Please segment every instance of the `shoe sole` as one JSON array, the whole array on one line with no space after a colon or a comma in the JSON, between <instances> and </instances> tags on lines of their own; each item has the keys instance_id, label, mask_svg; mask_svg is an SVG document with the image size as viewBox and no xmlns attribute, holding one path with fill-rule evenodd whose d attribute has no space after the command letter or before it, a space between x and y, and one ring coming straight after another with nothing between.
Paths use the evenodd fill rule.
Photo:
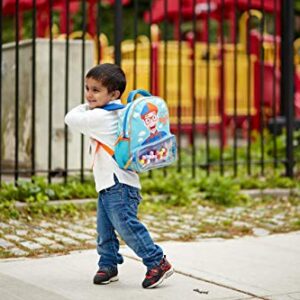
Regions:
<instances>
[{"instance_id":1,"label":"shoe sole","mask_svg":"<svg viewBox=\"0 0 300 300\"><path fill-rule=\"evenodd\" d=\"M118 276L116 276L111 278L107 281L97 282L94 281L94 284L103 285L110 284L108 283L114 282L119 280Z\"/></svg>"},{"instance_id":2,"label":"shoe sole","mask_svg":"<svg viewBox=\"0 0 300 300\"><path fill-rule=\"evenodd\" d=\"M145 288L148 288L146 289L154 288L160 285L160 283L161 285L163 281L168 278L172 275L174 274L174 270L173 267L165 273L161 278L161 279L152 285Z\"/></svg>"}]
</instances>

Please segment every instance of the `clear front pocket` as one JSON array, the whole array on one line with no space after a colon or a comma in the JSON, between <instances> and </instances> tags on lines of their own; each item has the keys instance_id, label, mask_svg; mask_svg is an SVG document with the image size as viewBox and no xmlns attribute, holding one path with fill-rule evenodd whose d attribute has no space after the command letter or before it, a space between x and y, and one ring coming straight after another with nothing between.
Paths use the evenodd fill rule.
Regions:
<instances>
[{"instance_id":1,"label":"clear front pocket","mask_svg":"<svg viewBox=\"0 0 300 300\"><path fill-rule=\"evenodd\" d=\"M153 169L158 168L165 167L171 164L176 161L177 155L176 137L173 135L171 135L165 138L164 138L159 141L148 144L135 150L132 155L132 163L131 161L130 169L134 170L138 172L144 172Z\"/></svg>"}]
</instances>

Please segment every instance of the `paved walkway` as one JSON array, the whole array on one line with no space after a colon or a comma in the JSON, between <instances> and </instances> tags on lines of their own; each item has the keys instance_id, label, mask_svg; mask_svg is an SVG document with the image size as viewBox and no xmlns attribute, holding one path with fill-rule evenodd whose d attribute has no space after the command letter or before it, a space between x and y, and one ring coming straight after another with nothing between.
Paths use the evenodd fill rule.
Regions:
<instances>
[{"instance_id":1,"label":"paved walkway","mask_svg":"<svg viewBox=\"0 0 300 300\"><path fill-rule=\"evenodd\" d=\"M146 208L140 214L140 219L149 228L151 235L155 241L200 241L204 238L236 238L247 235L259 237L269 235L273 233L294 231L300 229L300 203L298 198L283 196L279 200L275 197L263 201L259 198L252 201L251 205L245 206L228 208L224 207L195 205L191 207L174 207L170 209L164 209L149 213ZM58 218L38 219L22 218L18 220L0 220L0 258L45 255L56 253L65 253L71 250L79 250L91 248L95 249L96 229L96 220L95 213L91 212L83 216L62 220Z\"/></svg>"},{"instance_id":2,"label":"paved walkway","mask_svg":"<svg viewBox=\"0 0 300 300\"><path fill-rule=\"evenodd\" d=\"M156 299L249 299L300 299L300 231L294 233L273 235L262 237L248 237L230 240L216 239L203 240L189 243L177 242L169 242L161 244L176 269L175 275L170 278L159 288L151 290L145 290L141 288L141 282L144 276L145 270L130 249L123 247L122 252L127 258L124 264L120 266L120 281L104 286L96 286L92 284L92 277L96 269L97 255L95 250L87 250L59 256L53 256L38 259L34 258L5 259L0 262L0 294L2 300L29 300L98 299Z\"/></svg>"}]
</instances>

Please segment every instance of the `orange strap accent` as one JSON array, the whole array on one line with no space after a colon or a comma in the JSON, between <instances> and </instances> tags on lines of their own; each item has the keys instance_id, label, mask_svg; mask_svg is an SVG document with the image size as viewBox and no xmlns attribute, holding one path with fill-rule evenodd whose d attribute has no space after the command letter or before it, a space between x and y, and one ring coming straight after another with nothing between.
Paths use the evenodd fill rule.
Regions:
<instances>
[{"instance_id":1,"label":"orange strap accent","mask_svg":"<svg viewBox=\"0 0 300 300\"><path fill-rule=\"evenodd\" d=\"M116 145L122 140L129 140L129 138L125 138L121 135L120 134L116 141L114 145Z\"/></svg>"},{"instance_id":2,"label":"orange strap accent","mask_svg":"<svg viewBox=\"0 0 300 300\"><path fill-rule=\"evenodd\" d=\"M93 169L93 167L95 162L95 158L96 154L99 150L101 147L111 156L115 155L114 154L114 150L112 149L108 146L107 145L100 142L96 140L93 140L96 142L96 146L95 150L94 155L92 166Z\"/></svg>"},{"instance_id":3,"label":"orange strap accent","mask_svg":"<svg viewBox=\"0 0 300 300\"><path fill-rule=\"evenodd\" d=\"M114 150L112 149L108 146L98 141L95 142L97 143L95 153L100 149L101 146L110 156L112 156L114 155Z\"/></svg>"},{"instance_id":4,"label":"orange strap accent","mask_svg":"<svg viewBox=\"0 0 300 300\"><path fill-rule=\"evenodd\" d=\"M132 161L132 157L130 157L130 158L125 165L124 167L125 171L129 166Z\"/></svg>"}]
</instances>

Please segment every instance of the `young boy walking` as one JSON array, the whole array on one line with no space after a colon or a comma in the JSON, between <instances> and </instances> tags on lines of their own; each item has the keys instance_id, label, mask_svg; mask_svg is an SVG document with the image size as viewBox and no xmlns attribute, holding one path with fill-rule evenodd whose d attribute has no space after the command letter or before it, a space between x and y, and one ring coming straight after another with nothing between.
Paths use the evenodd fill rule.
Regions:
<instances>
[{"instance_id":1,"label":"young boy walking","mask_svg":"<svg viewBox=\"0 0 300 300\"><path fill-rule=\"evenodd\" d=\"M146 227L138 220L137 215L138 206L141 200L140 191L141 186L138 175L134 172L119 168L109 149L113 149L116 138L118 121L120 110L109 111L100 108L109 103L121 104L120 98L126 87L126 81L125 74L119 66L107 63L93 67L87 74L85 80L85 96L87 103L78 106L71 110L65 117L65 123L71 128L89 137L91 142L91 153L93 157L93 172L97 191L99 194L97 212L97 250L100 257L98 264L99 268L93 280L94 284L106 284L118 280L118 270L117 265L123 263L123 258L119 252L119 242L115 230L125 242L142 260L147 269L146 277L142 283L143 288L152 288L158 286L166 278L173 274L173 268L166 258L161 248L154 243Z\"/></svg>"}]
</instances>

